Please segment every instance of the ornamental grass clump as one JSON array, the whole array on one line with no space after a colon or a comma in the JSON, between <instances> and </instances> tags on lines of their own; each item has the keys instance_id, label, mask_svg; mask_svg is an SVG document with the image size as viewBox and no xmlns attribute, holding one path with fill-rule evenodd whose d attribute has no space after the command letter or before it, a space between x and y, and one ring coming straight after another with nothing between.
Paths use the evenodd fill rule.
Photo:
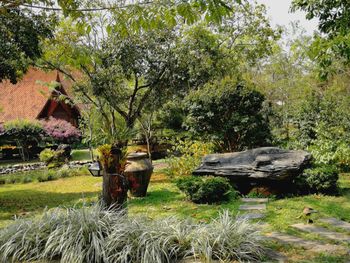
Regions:
<instances>
[{"instance_id":1,"label":"ornamental grass clump","mask_svg":"<svg viewBox=\"0 0 350 263\"><path fill-rule=\"evenodd\" d=\"M173 262L187 257L198 258L208 261L212 259L248 261L261 258L263 253L260 236L255 226L244 220L239 220L229 215L227 211L222 213L219 217L208 224L199 224L191 220L183 220L172 217L155 220L141 217L132 218L127 216L125 211L117 212L110 210L104 210L102 205L98 204L91 208L84 207L79 209L74 208L68 209L56 209L45 213L42 217L30 220L18 220L12 225L0 231L0 261L5 262L18 262L40 260L60 260L60 262L72 262L76 263L91 262L101 263L114 262L128 263L133 262L147 263L152 262L156 263Z\"/></svg>"},{"instance_id":2,"label":"ornamental grass clump","mask_svg":"<svg viewBox=\"0 0 350 263\"><path fill-rule=\"evenodd\" d=\"M219 217L208 224L202 224L196 227L192 233L193 237L191 244L191 254L196 258L204 260L208 262L212 259L220 260L225 262L235 260L247 262L255 261L261 258L264 253L263 247L261 245L262 238L259 233L257 225L249 223L247 219L236 219L231 216L228 211L224 211Z\"/></svg>"}]
</instances>

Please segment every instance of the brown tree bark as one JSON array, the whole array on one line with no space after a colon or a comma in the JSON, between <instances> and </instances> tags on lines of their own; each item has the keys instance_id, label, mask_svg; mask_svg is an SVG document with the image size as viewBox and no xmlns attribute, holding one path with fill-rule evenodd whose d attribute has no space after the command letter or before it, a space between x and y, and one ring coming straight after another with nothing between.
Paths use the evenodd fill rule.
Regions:
<instances>
[{"instance_id":1,"label":"brown tree bark","mask_svg":"<svg viewBox=\"0 0 350 263\"><path fill-rule=\"evenodd\" d=\"M114 210L121 210L126 208L127 194L128 189L127 185L127 181L123 173L123 168L120 167L120 162L122 157L122 153L120 149L116 147L112 147L112 151L111 152L113 161L107 168L104 164L103 171L103 186L102 195L103 201L107 208L110 208Z\"/></svg>"}]
</instances>

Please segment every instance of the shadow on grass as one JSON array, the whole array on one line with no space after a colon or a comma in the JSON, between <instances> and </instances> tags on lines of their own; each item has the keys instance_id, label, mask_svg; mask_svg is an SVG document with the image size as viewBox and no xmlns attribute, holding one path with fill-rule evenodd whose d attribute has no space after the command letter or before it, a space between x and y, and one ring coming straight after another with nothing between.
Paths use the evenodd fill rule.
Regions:
<instances>
[{"instance_id":1,"label":"shadow on grass","mask_svg":"<svg viewBox=\"0 0 350 263\"><path fill-rule=\"evenodd\" d=\"M48 192L33 190L16 190L12 191L9 191L1 195L0 204L0 220L6 220L11 219L15 215L20 215L33 212L41 211L47 208L51 208L61 206L66 206L81 205L85 202L89 202L89 200L94 199L98 196L99 191L82 193L58 193Z\"/></svg>"},{"instance_id":2,"label":"shadow on grass","mask_svg":"<svg viewBox=\"0 0 350 263\"><path fill-rule=\"evenodd\" d=\"M145 204L152 205L158 205L176 201L180 199L181 199L182 195L179 192L173 191L166 189L162 189L160 190L153 190L148 192L146 197L142 198L134 198L130 200L130 203L137 205L138 204L147 205Z\"/></svg>"}]
</instances>

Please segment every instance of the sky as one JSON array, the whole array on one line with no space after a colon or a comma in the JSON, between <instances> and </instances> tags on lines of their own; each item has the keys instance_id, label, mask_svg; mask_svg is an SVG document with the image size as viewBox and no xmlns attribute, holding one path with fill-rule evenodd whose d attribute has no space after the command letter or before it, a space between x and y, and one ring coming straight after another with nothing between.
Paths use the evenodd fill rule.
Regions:
<instances>
[{"instance_id":1,"label":"sky","mask_svg":"<svg viewBox=\"0 0 350 263\"><path fill-rule=\"evenodd\" d=\"M291 4L292 0L255 0L260 4L264 4L267 8L267 14L271 19L273 25L278 25L287 26L291 22L299 20L301 25L305 30L307 35L312 35L313 31L317 29L317 19L310 20L306 20L304 12L300 12L292 13L289 11Z\"/></svg>"}]
</instances>

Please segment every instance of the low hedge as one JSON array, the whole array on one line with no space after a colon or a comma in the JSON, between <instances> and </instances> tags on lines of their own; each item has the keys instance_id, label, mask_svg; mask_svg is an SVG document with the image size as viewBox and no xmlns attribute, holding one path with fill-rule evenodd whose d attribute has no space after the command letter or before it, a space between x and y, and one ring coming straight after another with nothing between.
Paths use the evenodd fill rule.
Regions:
<instances>
[{"instance_id":1,"label":"low hedge","mask_svg":"<svg viewBox=\"0 0 350 263\"><path fill-rule=\"evenodd\" d=\"M187 176L176 179L176 184L179 189L186 194L187 197L192 201L196 203L215 203L229 200L231 198L235 198L239 195L232 187L228 179L221 177L203 177Z\"/></svg>"}]
</instances>

